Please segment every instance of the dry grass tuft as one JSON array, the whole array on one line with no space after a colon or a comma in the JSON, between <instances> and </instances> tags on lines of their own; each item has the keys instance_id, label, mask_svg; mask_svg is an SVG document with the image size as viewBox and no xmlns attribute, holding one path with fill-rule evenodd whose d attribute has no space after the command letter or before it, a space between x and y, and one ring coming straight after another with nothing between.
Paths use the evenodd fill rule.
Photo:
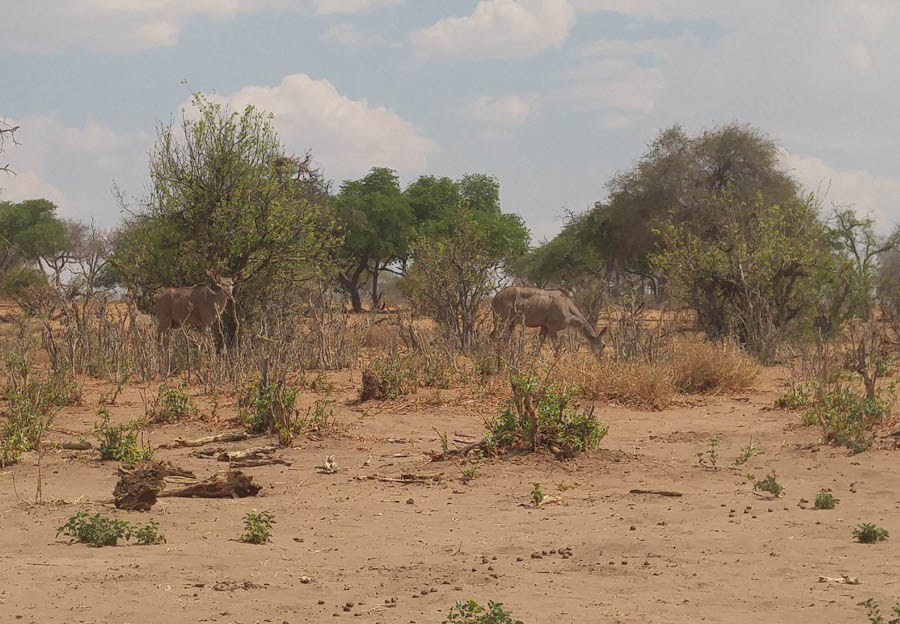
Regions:
<instances>
[{"instance_id":1,"label":"dry grass tuft","mask_svg":"<svg viewBox=\"0 0 900 624\"><path fill-rule=\"evenodd\" d=\"M750 389L760 369L759 365L738 347L728 343L705 342L698 339L677 339L667 346L663 357L652 361L647 359L623 360L605 359L600 362L587 353L564 354L550 374L555 381L578 385L583 396L589 399L605 399L642 409L661 410L671 406L677 393L692 394L708 394L720 392L742 392Z\"/></svg>"},{"instance_id":2,"label":"dry grass tuft","mask_svg":"<svg viewBox=\"0 0 900 624\"><path fill-rule=\"evenodd\" d=\"M577 385L585 397L591 399L603 398L620 402L626 405L647 409L658 410L664 409L672 403L676 390L672 371L666 364L655 362L635 361L597 360L590 355L582 353L567 355L560 359L553 373L553 378L559 381Z\"/></svg>"},{"instance_id":3,"label":"dry grass tuft","mask_svg":"<svg viewBox=\"0 0 900 624\"><path fill-rule=\"evenodd\" d=\"M707 394L721 392L741 392L750 390L760 370L759 364L750 356L734 344L726 342L714 342L682 338L674 341L671 350L671 356L668 364L672 371L675 387L681 392L688 394Z\"/></svg>"}]
</instances>

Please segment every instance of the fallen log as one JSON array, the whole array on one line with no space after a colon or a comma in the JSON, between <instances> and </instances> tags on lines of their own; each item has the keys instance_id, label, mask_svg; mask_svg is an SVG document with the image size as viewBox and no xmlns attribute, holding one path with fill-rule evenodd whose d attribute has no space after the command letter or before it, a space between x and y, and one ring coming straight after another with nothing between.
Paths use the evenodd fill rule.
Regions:
<instances>
[{"instance_id":1,"label":"fallen log","mask_svg":"<svg viewBox=\"0 0 900 624\"><path fill-rule=\"evenodd\" d=\"M205 480L177 490L159 492L159 497L189 497L212 498L241 498L249 496L255 496L261 489L260 485L253 483L253 477L238 471L220 472Z\"/></svg>"},{"instance_id":2,"label":"fallen log","mask_svg":"<svg viewBox=\"0 0 900 624\"><path fill-rule=\"evenodd\" d=\"M226 432L218 434L204 437L193 440L187 440L180 438L169 444L160 445L158 448L169 448L196 447L218 442L229 442L246 440L252 436L245 432Z\"/></svg>"},{"instance_id":3,"label":"fallen log","mask_svg":"<svg viewBox=\"0 0 900 624\"><path fill-rule=\"evenodd\" d=\"M663 496L672 497L680 497L684 495L678 491L656 490L632 489L628 491L631 494L646 494Z\"/></svg>"}]
</instances>

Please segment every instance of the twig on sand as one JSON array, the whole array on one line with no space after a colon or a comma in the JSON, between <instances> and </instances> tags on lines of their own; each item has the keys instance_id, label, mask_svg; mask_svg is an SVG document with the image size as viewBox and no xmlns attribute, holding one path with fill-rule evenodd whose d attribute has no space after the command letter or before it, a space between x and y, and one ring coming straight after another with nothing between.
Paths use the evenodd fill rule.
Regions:
<instances>
[{"instance_id":1,"label":"twig on sand","mask_svg":"<svg viewBox=\"0 0 900 624\"><path fill-rule=\"evenodd\" d=\"M632 489L628 491L631 494L646 494L663 496L672 497L680 497L684 495L681 492L664 490L652 490L636 489Z\"/></svg>"}]
</instances>

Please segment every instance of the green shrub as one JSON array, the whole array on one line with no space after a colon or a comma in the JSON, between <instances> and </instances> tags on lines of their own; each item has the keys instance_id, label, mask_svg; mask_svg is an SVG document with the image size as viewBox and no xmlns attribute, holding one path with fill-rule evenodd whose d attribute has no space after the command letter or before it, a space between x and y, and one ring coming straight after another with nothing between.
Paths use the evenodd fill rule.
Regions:
<instances>
[{"instance_id":1,"label":"green shrub","mask_svg":"<svg viewBox=\"0 0 900 624\"><path fill-rule=\"evenodd\" d=\"M768 474L765 479L754 482L754 490L761 490L772 494L776 499L780 496L784 488L777 482L775 472Z\"/></svg>"},{"instance_id":2,"label":"green shrub","mask_svg":"<svg viewBox=\"0 0 900 624\"><path fill-rule=\"evenodd\" d=\"M147 524L142 526L134 531L133 534L138 544L145 545L152 545L166 543L166 539L165 535L159 532L159 525L155 520L151 519Z\"/></svg>"},{"instance_id":3,"label":"green shrub","mask_svg":"<svg viewBox=\"0 0 900 624\"><path fill-rule=\"evenodd\" d=\"M283 381L267 382L261 381L245 388L239 403L241 407L239 418L250 433L278 432L283 442L289 443L293 437L296 421L296 411L294 407L299 389L286 385Z\"/></svg>"},{"instance_id":4,"label":"green shrub","mask_svg":"<svg viewBox=\"0 0 900 624\"><path fill-rule=\"evenodd\" d=\"M852 533L852 536L862 543L870 544L886 540L889 536L887 531L879 527L872 523L862 523L855 528Z\"/></svg>"},{"instance_id":5,"label":"green shrub","mask_svg":"<svg viewBox=\"0 0 900 624\"><path fill-rule=\"evenodd\" d=\"M175 423L186 419L198 411L186 391L186 386L185 382L179 382L175 387L164 383L159 386L156 397L147 409L147 417L150 422L163 423Z\"/></svg>"},{"instance_id":6,"label":"green shrub","mask_svg":"<svg viewBox=\"0 0 900 624\"><path fill-rule=\"evenodd\" d=\"M828 490L822 490L816 494L814 505L815 509L827 510L835 508L836 504L840 502L840 499L835 498Z\"/></svg>"},{"instance_id":7,"label":"green shrub","mask_svg":"<svg viewBox=\"0 0 900 624\"><path fill-rule=\"evenodd\" d=\"M271 532L272 526L275 522L274 515L268 512L262 512L258 514L249 511L244 518L244 524L245 532L240 536L240 541L247 543L260 544L268 542L271 536Z\"/></svg>"},{"instance_id":8,"label":"green shrub","mask_svg":"<svg viewBox=\"0 0 900 624\"><path fill-rule=\"evenodd\" d=\"M782 395L776 400L774 404L776 408L792 410L803 410L809 408L814 404L819 386L816 382L796 383L791 379Z\"/></svg>"},{"instance_id":9,"label":"green shrub","mask_svg":"<svg viewBox=\"0 0 900 624\"><path fill-rule=\"evenodd\" d=\"M472 599L465 602L457 601L442 624L524 624L519 620L514 620L509 612L505 611L502 607L502 603L488 602L488 607L484 608Z\"/></svg>"},{"instance_id":10,"label":"green shrub","mask_svg":"<svg viewBox=\"0 0 900 624\"><path fill-rule=\"evenodd\" d=\"M165 543L167 538L158 531L159 525L153 518L145 525L135 528L127 521L114 519L98 514L91 516L84 512L79 512L69 518L66 524L58 528L57 537L61 534L69 536L81 543L85 543L95 547L110 546L116 546L120 538L129 541L133 535L138 544L148 545L153 544Z\"/></svg>"},{"instance_id":11,"label":"green shrub","mask_svg":"<svg viewBox=\"0 0 900 624\"><path fill-rule=\"evenodd\" d=\"M512 380L512 396L507 406L497 417L487 420L485 424L493 446L501 448L519 446L527 442L535 448L540 445L550 448L556 455L566 457L595 448L608 433L609 427L596 419L593 406L581 411L571 400L578 388L562 388L556 383L541 387L536 377L518 377Z\"/></svg>"},{"instance_id":12,"label":"green shrub","mask_svg":"<svg viewBox=\"0 0 900 624\"><path fill-rule=\"evenodd\" d=\"M858 603L858 606L864 606L867 610L867 617L869 620L870 624L900 624L900 603L896 604L892 609L892 612L895 617L888 620L884 619L880 612L880 607L871 597L865 601Z\"/></svg>"},{"instance_id":13,"label":"green shrub","mask_svg":"<svg viewBox=\"0 0 900 624\"><path fill-rule=\"evenodd\" d=\"M56 382L52 381L45 382L36 380L28 380L19 385L10 385L5 392L8 405L3 439L0 443L0 467L17 462L23 453L37 449L45 432L51 425L61 405L65 403L65 394L61 392Z\"/></svg>"},{"instance_id":14,"label":"green shrub","mask_svg":"<svg viewBox=\"0 0 900 624\"><path fill-rule=\"evenodd\" d=\"M869 399L847 386L838 386L831 390L823 392L808 409L804 417L804 424L815 424L819 426L825 442L833 443L848 447L854 452L861 452L870 448L874 440L874 429L881 424L890 413L896 398L893 382L887 390L874 399Z\"/></svg>"},{"instance_id":15,"label":"green shrub","mask_svg":"<svg viewBox=\"0 0 900 624\"><path fill-rule=\"evenodd\" d=\"M152 459L154 452L148 442L145 446L142 442L144 425L140 420L133 420L123 425L110 425L110 412L105 408L99 408L97 414L101 419L94 424L94 430L97 435L101 460L113 460L131 464L143 460Z\"/></svg>"}]
</instances>

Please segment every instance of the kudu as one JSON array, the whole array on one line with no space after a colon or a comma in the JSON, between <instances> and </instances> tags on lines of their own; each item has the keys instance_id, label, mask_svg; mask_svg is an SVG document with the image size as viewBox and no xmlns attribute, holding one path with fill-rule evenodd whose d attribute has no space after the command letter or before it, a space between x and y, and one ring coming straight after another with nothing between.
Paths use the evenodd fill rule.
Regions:
<instances>
[{"instance_id":1,"label":"kudu","mask_svg":"<svg viewBox=\"0 0 900 624\"><path fill-rule=\"evenodd\" d=\"M547 337L550 337L554 352L558 352L557 332L570 328L578 328L587 340L596 356L601 358L605 345L602 336L607 332L608 327L598 332L588 322L570 297L559 290L547 290L535 288L513 286L504 288L495 295L492 301L492 308L494 316L494 327L491 333L492 338L496 335L501 325L505 325L507 337L515 324L520 322L526 327L540 327L540 341L537 352L541 350Z\"/></svg>"},{"instance_id":2,"label":"kudu","mask_svg":"<svg viewBox=\"0 0 900 624\"><path fill-rule=\"evenodd\" d=\"M228 278L210 268L206 273L213 279L213 287L205 284L191 286L166 288L158 294L154 302L153 311L157 321L158 339L162 338L163 334L171 329L197 327L204 330L220 320L229 300L234 301L233 290L235 283L243 277L242 271Z\"/></svg>"}]
</instances>

